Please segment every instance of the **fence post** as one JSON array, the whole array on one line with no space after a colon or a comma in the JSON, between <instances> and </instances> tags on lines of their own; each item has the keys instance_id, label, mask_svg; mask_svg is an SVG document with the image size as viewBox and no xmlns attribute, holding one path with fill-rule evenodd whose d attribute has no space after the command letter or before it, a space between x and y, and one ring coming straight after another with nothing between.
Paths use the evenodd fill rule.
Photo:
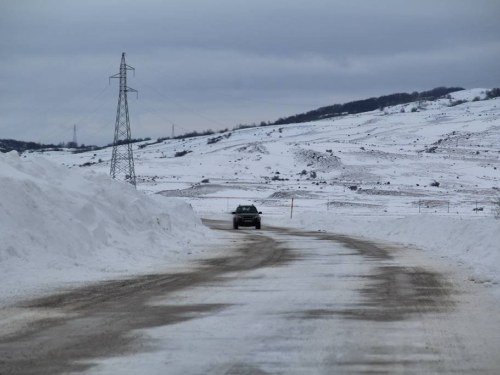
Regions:
<instances>
[{"instance_id":1,"label":"fence post","mask_svg":"<svg viewBox=\"0 0 500 375\"><path fill-rule=\"evenodd\" d=\"M293 214L294 199L294 198L292 198L291 207L291 213L290 217L292 220Z\"/></svg>"},{"instance_id":2,"label":"fence post","mask_svg":"<svg viewBox=\"0 0 500 375\"><path fill-rule=\"evenodd\" d=\"M475 209L477 215L478 212L478 203L476 199L476 211Z\"/></svg>"},{"instance_id":3,"label":"fence post","mask_svg":"<svg viewBox=\"0 0 500 375\"><path fill-rule=\"evenodd\" d=\"M448 200L447 204L448 202L448 215L450 212L450 203Z\"/></svg>"},{"instance_id":4,"label":"fence post","mask_svg":"<svg viewBox=\"0 0 500 375\"><path fill-rule=\"evenodd\" d=\"M419 214L421 211L421 202L419 199L418 204Z\"/></svg>"}]
</instances>

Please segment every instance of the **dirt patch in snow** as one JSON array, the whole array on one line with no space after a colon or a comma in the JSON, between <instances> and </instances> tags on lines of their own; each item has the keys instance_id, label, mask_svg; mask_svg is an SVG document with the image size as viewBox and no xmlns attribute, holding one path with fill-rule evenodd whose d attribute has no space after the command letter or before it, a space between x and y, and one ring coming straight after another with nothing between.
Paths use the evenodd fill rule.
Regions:
<instances>
[{"instance_id":1,"label":"dirt patch in snow","mask_svg":"<svg viewBox=\"0 0 500 375\"><path fill-rule=\"evenodd\" d=\"M395 196L399 196L420 197L424 197L428 195L421 193L420 193L413 191L409 191L389 190L367 189L361 189L363 190L358 190L358 194L374 195Z\"/></svg>"},{"instance_id":2,"label":"dirt patch in snow","mask_svg":"<svg viewBox=\"0 0 500 375\"><path fill-rule=\"evenodd\" d=\"M302 163L313 167L317 169L327 170L337 168L342 165L340 158L329 153L320 152L309 149L300 149L300 148L294 151L295 159L298 163Z\"/></svg>"},{"instance_id":3,"label":"dirt patch in snow","mask_svg":"<svg viewBox=\"0 0 500 375\"><path fill-rule=\"evenodd\" d=\"M231 185L230 186L213 184L205 184L201 185L196 185L192 187L186 189L176 190L164 190L157 193L169 197L196 197L216 193L220 191L227 190L232 189L230 190L240 189L244 190L242 187Z\"/></svg>"},{"instance_id":4,"label":"dirt patch in snow","mask_svg":"<svg viewBox=\"0 0 500 375\"><path fill-rule=\"evenodd\" d=\"M455 305L452 299L453 289L440 275L418 267L410 268L390 265L377 267L377 272L366 277L373 282L360 290L364 300L351 309L339 311L333 310L309 310L304 314L304 318L315 319L324 319L336 315L349 319L366 321L385 322L392 322L405 320L414 315L449 312L453 310Z\"/></svg>"},{"instance_id":5,"label":"dirt patch in snow","mask_svg":"<svg viewBox=\"0 0 500 375\"><path fill-rule=\"evenodd\" d=\"M278 191L272 194L267 198L272 199L282 199L301 198L317 198L318 196L319 195L310 192L304 191L291 190L289 191Z\"/></svg>"},{"instance_id":6,"label":"dirt patch in snow","mask_svg":"<svg viewBox=\"0 0 500 375\"><path fill-rule=\"evenodd\" d=\"M248 153L252 154L257 153L265 154L269 154L269 152L265 146L258 142L254 142L242 147L236 149L236 151Z\"/></svg>"},{"instance_id":7,"label":"dirt patch in snow","mask_svg":"<svg viewBox=\"0 0 500 375\"><path fill-rule=\"evenodd\" d=\"M371 159L381 159L385 160L394 161L403 159L407 159L414 160L419 159L422 157L419 155L412 155L395 153L391 153L382 151L374 150L367 150L369 151L361 152L355 152L356 156L363 156L367 157Z\"/></svg>"},{"instance_id":8,"label":"dirt patch in snow","mask_svg":"<svg viewBox=\"0 0 500 375\"><path fill-rule=\"evenodd\" d=\"M378 209L382 210L386 207L384 205L365 203L352 202L338 201L331 201L327 203L329 207L340 208L365 208L374 209Z\"/></svg>"}]
</instances>

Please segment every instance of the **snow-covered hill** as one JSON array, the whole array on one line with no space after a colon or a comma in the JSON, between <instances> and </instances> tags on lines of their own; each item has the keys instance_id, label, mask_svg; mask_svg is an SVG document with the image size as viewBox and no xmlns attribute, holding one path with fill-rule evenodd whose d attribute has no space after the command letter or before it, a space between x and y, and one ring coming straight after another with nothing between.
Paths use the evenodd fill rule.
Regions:
<instances>
[{"instance_id":1,"label":"snow-covered hill","mask_svg":"<svg viewBox=\"0 0 500 375\"><path fill-rule=\"evenodd\" d=\"M212 136L167 141L143 147L147 142L135 145L136 172L139 179L139 189L154 193L187 198L198 211L226 211L244 198L257 202L262 206L269 206L272 212L281 212L279 206L288 206L291 197L296 197L298 209L329 210L346 214L412 214L420 212L452 213L466 215L492 214L490 200L496 195L500 176L500 103L498 99L473 101L474 97L484 98L485 89L472 89L451 94L451 98L389 107L384 110L323 120L318 122L253 128ZM111 148L91 153L73 154L62 152L44 153L46 157L73 168L89 163L97 163L86 168L108 173ZM182 157L174 157L175 153L186 150L190 152ZM459 100L469 100L463 104L449 107ZM209 179L209 183L200 183L205 179Z\"/></svg>"},{"instance_id":2,"label":"snow-covered hill","mask_svg":"<svg viewBox=\"0 0 500 375\"><path fill-rule=\"evenodd\" d=\"M499 221L494 220L494 200L498 195L500 184L500 99L484 100L486 89L473 89L452 93L449 98L388 107L383 110L322 120L317 122L253 128L183 140L170 140L151 145L145 142L134 145L138 189L148 193L181 198L192 204L193 208L202 215L211 215L231 212L237 204L252 202L264 212L263 223L277 223L312 229L334 230L413 244L466 265L471 272L471 279L498 283L500 274L500 248ZM74 169L88 169L109 173L110 148L91 153L45 152L44 157ZM294 220L289 221L291 198L294 198ZM178 151L190 151L182 157L174 157ZM22 155L29 160L38 153ZM461 219L480 219L462 223Z\"/></svg>"}]
</instances>

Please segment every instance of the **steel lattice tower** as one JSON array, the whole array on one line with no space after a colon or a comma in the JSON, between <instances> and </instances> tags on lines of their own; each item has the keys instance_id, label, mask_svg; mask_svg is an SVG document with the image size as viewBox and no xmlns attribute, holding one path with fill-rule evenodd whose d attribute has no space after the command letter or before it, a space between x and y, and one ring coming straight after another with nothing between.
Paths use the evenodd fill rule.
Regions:
<instances>
[{"instance_id":1,"label":"steel lattice tower","mask_svg":"<svg viewBox=\"0 0 500 375\"><path fill-rule=\"evenodd\" d=\"M76 123L74 126L73 139L72 144L73 142L73 147L75 147L76 148L78 144L77 143L77 134Z\"/></svg>"},{"instance_id":2,"label":"steel lattice tower","mask_svg":"<svg viewBox=\"0 0 500 375\"><path fill-rule=\"evenodd\" d=\"M127 98L127 92L136 92L138 91L127 86L127 70L133 70L135 75L135 69L125 63L125 53L122 53L120 68L120 72L109 78L118 78L120 82L118 103L116 117L115 129L111 163L110 174L112 178L127 181L136 187L136 179L131 138L130 122Z\"/></svg>"}]
</instances>

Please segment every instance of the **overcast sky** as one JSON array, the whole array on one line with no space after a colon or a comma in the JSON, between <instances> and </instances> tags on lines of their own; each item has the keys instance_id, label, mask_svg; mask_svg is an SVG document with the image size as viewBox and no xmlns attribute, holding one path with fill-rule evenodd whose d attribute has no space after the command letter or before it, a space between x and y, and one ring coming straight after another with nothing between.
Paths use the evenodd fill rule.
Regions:
<instances>
[{"instance_id":1,"label":"overcast sky","mask_svg":"<svg viewBox=\"0 0 500 375\"><path fill-rule=\"evenodd\" d=\"M157 137L170 135L172 121L178 134L187 130L218 129L244 123L266 121L336 103L397 92L421 91L439 86L500 87L500 0L425 0L413 1L391 0L338 1L334 0L172 0L164 1L82 0L0 0L0 137L51 143L72 140L73 124L77 124L79 143L100 144L112 142L119 83L113 79L110 86L108 77L118 72L122 52L126 52L128 64L136 68L136 75L129 74L128 85L139 91L139 99L133 94L128 95L133 137Z\"/></svg>"}]
</instances>

